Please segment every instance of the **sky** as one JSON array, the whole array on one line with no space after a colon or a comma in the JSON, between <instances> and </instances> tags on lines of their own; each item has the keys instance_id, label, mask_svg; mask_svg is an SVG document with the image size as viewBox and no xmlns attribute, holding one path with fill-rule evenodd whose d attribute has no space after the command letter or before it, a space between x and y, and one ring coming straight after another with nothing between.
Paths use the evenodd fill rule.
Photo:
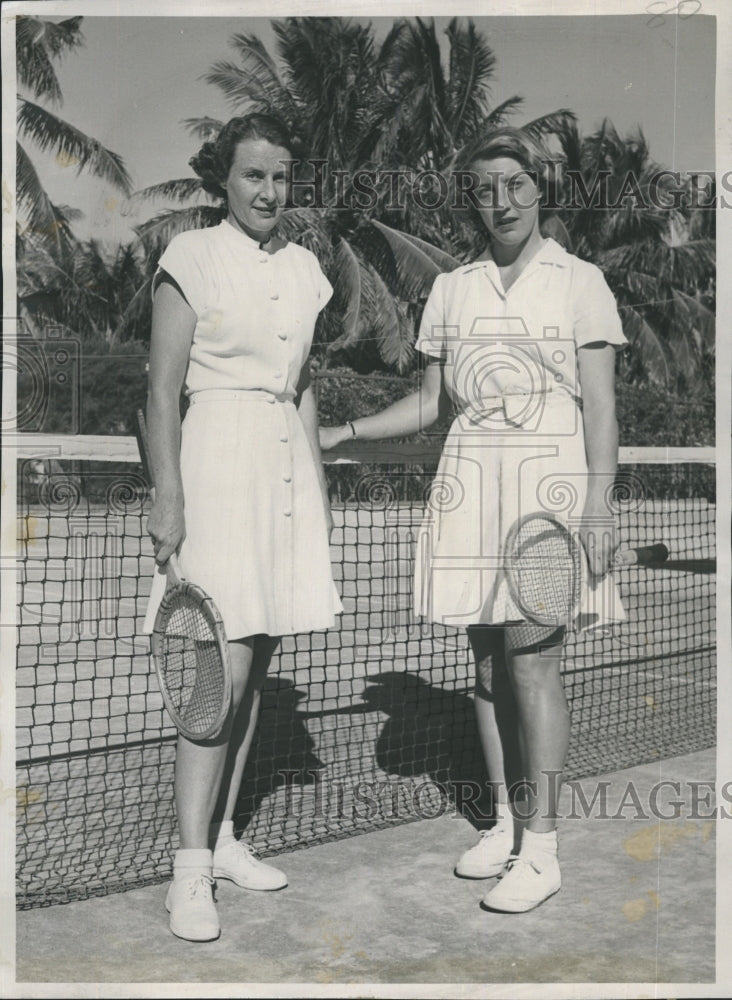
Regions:
<instances>
[{"instance_id":1,"label":"sky","mask_svg":"<svg viewBox=\"0 0 732 1000\"><path fill-rule=\"evenodd\" d=\"M583 133L591 132L608 116L622 135L640 125L648 141L652 157L664 166L683 171L714 169L715 17L702 14L686 18L664 17L656 25L646 14L634 16L565 16L473 17L477 27L486 36L498 59L491 96L495 105L516 94L526 101L512 120L515 125L563 107L575 111ZM122 156L137 190L174 177L193 176L187 164L199 144L187 133L182 120L205 115L225 119L235 112L217 89L200 78L216 60L236 58L228 40L238 31L259 36L271 53L277 51L269 19L258 17L218 17L84 16L85 47L67 56L58 71L65 100L57 113ZM130 206L103 183L77 176L76 168L48 158L38 166L53 200L82 209L86 218L75 227L78 234L114 243L131 238L131 226L149 217L160 205ZM378 40L382 39L394 21L380 17L371 19ZM443 36L449 17L435 17L438 33ZM33 152L35 163L44 158Z\"/></svg>"}]
</instances>

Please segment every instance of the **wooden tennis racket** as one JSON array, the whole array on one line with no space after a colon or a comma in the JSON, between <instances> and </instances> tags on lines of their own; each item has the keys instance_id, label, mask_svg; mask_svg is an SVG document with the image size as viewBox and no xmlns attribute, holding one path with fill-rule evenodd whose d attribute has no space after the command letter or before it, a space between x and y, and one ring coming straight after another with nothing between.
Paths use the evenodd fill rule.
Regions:
<instances>
[{"instance_id":1,"label":"wooden tennis racket","mask_svg":"<svg viewBox=\"0 0 732 1000\"><path fill-rule=\"evenodd\" d=\"M538 624L553 625L566 625L576 617L581 598L583 578L586 569L583 547L578 535L553 516L542 511L519 518L506 538L504 567L511 596L518 607L529 620ZM618 549L613 557L616 566L644 565L648 566L666 561L669 553L663 542L646 546Z\"/></svg>"},{"instance_id":2,"label":"wooden tennis racket","mask_svg":"<svg viewBox=\"0 0 732 1000\"><path fill-rule=\"evenodd\" d=\"M557 519L546 513L533 513L518 519L508 533L504 548L504 569L512 598L524 617L538 624L563 626L575 618L581 595L584 556L579 538Z\"/></svg>"},{"instance_id":3,"label":"wooden tennis racket","mask_svg":"<svg viewBox=\"0 0 732 1000\"><path fill-rule=\"evenodd\" d=\"M170 557L166 566L168 585L156 616L152 636L152 653L162 697L172 720L181 734L193 741L212 739L221 732L230 711L232 691L231 670L228 644L222 619L211 597L201 588L182 578L175 554ZM145 419L142 411L138 409L136 432L144 474L152 493L154 492Z\"/></svg>"}]
</instances>

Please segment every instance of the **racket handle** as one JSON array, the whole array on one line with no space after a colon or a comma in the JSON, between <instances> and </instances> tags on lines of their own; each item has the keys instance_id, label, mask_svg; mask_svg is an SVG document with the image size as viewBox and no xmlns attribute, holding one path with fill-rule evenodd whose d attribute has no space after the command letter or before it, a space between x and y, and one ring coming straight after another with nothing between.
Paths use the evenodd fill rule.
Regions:
<instances>
[{"instance_id":1,"label":"racket handle","mask_svg":"<svg viewBox=\"0 0 732 1000\"><path fill-rule=\"evenodd\" d=\"M174 586L181 582L184 579L181 573L179 564L177 554L173 553L169 558L165 565L165 570L170 586Z\"/></svg>"},{"instance_id":2,"label":"racket handle","mask_svg":"<svg viewBox=\"0 0 732 1000\"><path fill-rule=\"evenodd\" d=\"M666 545L662 543L657 543L648 546L644 546L633 548L618 550L615 556L615 562L620 565L647 565L666 561L669 555L669 551Z\"/></svg>"},{"instance_id":3,"label":"racket handle","mask_svg":"<svg viewBox=\"0 0 732 1000\"><path fill-rule=\"evenodd\" d=\"M153 484L149 446L145 416L142 409L138 409L136 413L136 437L144 476L151 490L154 488Z\"/></svg>"}]
</instances>

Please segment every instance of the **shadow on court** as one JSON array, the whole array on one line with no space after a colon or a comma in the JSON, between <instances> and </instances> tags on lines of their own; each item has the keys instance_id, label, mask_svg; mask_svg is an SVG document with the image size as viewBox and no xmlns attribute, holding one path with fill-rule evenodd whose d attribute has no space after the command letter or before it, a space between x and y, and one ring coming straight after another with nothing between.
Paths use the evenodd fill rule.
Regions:
<instances>
[{"instance_id":1,"label":"shadow on court","mask_svg":"<svg viewBox=\"0 0 732 1000\"><path fill-rule=\"evenodd\" d=\"M16 981L23 984L228 983L238 995L246 984L311 984L422 984L480 984L535 983L645 984L642 990L608 986L603 995L660 995L655 984L693 984L698 996L715 977L715 844L720 825L708 803L700 812L694 782L715 788L715 750L711 749L580 781L587 803L601 787L607 788L608 816L573 810L568 788L562 798L559 841L563 889L535 911L518 916L488 912L480 907L487 883L454 878L453 861L476 837L467 820L450 816L406 824L279 855L277 864L288 873L289 887L277 893L250 893L221 881L216 890L223 935L208 945L181 941L170 934L164 907L166 885L152 885L106 897L23 911L17 914ZM680 785L657 803L670 818L636 814L636 800L646 811L661 783L670 779ZM395 736L380 751L397 766ZM65 996L88 995L88 986L65 988ZM48 995L30 985L24 995ZM663 986L662 996L687 995L672 991ZM670 797L682 804L671 810Z\"/></svg>"},{"instance_id":2,"label":"shadow on court","mask_svg":"<svg viewBox=\"0 0 732 1000\"><path fill-rule=\"evenodd\" d=\"M301 703L308 697L288 679L271 674L266 679L262 694L260 717L251 752L244 773L234 819L236 829L246 829L258 813L263 802L284 785L306 785L315 783L317 773L325 766L315 752L315 744L305 725L307 714L301 711Z\"/></svg>"},{"instance_id":3,"label":"shadow on court","mask_svg":"<svg viewBox=\"0 0 732 1000\"><path fill-rule=\"evenodd\" d=\"M479 827L487 824L481 817L490 815L491 806L487 775L477 731L473 699L468 694L428 683L422 677L407 671L385 671L372 677L362 696L364 711L377 711L386 717L375 744L375 761L386 774L402 778L425 778L439 786L451 800L458 793L458 807L465 817ZM480 789L480 795L471 798L463 793L468 784Z\"/></svg>"}]
</instances>

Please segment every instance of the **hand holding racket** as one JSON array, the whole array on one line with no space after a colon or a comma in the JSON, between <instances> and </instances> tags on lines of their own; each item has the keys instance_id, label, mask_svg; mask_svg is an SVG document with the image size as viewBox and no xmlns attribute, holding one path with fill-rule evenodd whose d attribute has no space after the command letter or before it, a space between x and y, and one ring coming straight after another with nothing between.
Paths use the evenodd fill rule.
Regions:
<instances>
[{"instance_id":1,"label":"hand holding racket","mask_svg":"<svg viewBox=\"0 0 732 1000\"><path fill-rule=\"evenodd\" d=\"M538 624L553 625L566 625L573 621L579 609L586 563L584 550L578 535L556 518L546 513L534 513L518 519L509 532L505 544L504 569L512 598L527 619ZM618 549L614 560L616 565L651 565L665 560L669 555L665 545L659 543L645 547Z\"/></svg>"},{"instance_id":2,"label":"hand holding racket","mask_svg":"<svg viewBox=\"0 0 732 1000\"><path fill-rule=\"evenodd\" d=\"M164 703L179 732L190 740L199 741L213 738L219 734L229 714L232 690L229 650L222 619L212 599L199 587L183 579L180 573L177 558L174 553L167 562L166 569L169 583L157 613L152 635L152 654ZM143 412L137 411L137 438L144 472L152 491L147 433Z\"/></svg>"}]
</instances>

